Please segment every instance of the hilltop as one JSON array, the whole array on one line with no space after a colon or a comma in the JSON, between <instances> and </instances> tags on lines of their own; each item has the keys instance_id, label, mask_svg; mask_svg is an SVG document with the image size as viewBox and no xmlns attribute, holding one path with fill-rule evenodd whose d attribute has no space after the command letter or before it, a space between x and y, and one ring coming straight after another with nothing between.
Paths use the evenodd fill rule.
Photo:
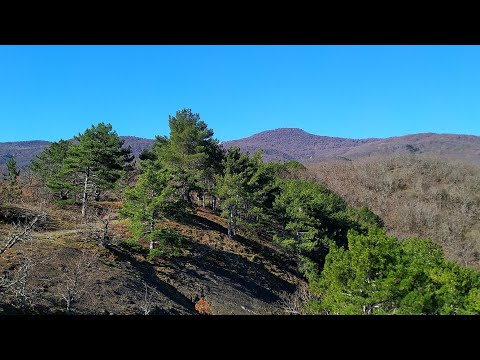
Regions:
<instances>
[{"instance_id":1,"label":"hilltop","mask_svg":"<svg viewBox=\"0 0 480 360\"><path fill-rule=\"evenodd\" d=\"M282 160L295 160L303 162L337 158L357 159L375 156L387 156L413 154L436 155L452 159L462 159L469 162L480 164L480 136L464 135L425 133L386 138L352 139L314 135L297 128L282 128L262 132L243 139L224 142L225 147L237 146L243 151L253 152L259 149L264 149L264 157L265 161Z\"/></svg>"}]
</instances>

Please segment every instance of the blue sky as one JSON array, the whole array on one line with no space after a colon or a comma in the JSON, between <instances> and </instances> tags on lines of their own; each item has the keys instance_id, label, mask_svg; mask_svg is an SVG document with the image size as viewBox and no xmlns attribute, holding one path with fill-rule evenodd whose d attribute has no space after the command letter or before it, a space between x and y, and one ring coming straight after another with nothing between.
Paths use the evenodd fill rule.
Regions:
<instances>
[{"instance_id":1,"label":"blue sky","mask_svg":"<svg viewBox=\"0 0 480 360\"><path fill-rule=\"evenodd\" d=\"M192 108L215 132L215 137L223 141L245 137L260 131L283 127L297 127L318 135L359 138L396 136L421 132L480 134L480 46L0 46L0 141L11 141L41 139L54 141L68 138L99 122L110 122L119 134L151 138L168 134L168 116L183 108Z\"/></svg>"}]
</instances>

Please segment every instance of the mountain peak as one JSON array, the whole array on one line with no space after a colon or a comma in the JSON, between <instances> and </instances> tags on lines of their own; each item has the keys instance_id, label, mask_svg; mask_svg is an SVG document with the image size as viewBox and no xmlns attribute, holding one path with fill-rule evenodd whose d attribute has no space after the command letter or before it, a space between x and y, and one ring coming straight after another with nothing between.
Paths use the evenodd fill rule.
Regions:
<instances>
[{"instance_id":1,"label":"mountain peak","mask_svg":"<svg viewBox=\"0 0 480 360\"><path fill-rule=\"evenodd\" d=\"M383 156L404 155L414 153L422 153L467 160L479 164L478 155L480 151L480 137L464 135L425 133L421 134L413 134L388 138L354 139L315 135L298 128L278 128L273 130L264 131L243 139L228 141L222 144L227 148L231 146L238 146L242 151L247 151L251 154L260 149L264 150L263 158L267 161L278 160L285 160L310 161L324 159L341 158L353 159L376 155Z\"/></svg>"},{"instance_id":2,"label":"mountain peak","mask_svg":"<svg viewBox=\"0 0 480 360\"><path fill-rule=\"evenodd\" d=\"M261 132L254 135L252 136L263 134L273 134L277 133L294 134L303 134L314 135L307 132L302 129L298 128L276 128L278 129L266 130Z\"/></svg>"},{"instance_id":3,"label":"mountain peak","mask_svg":"<svg viewBox=\"0 0 480 360\"><path fill-rule=\"evenodd\" d=\"M253 139L257 140L262 139L269 139L273 138L278 139L283 139L295 137L296 138L308 138L317 137L317 135L312 134L305 131L299 128L278 128L276 129L268 130L257 133L244 139Z\"/></svg>"}]
</instances>

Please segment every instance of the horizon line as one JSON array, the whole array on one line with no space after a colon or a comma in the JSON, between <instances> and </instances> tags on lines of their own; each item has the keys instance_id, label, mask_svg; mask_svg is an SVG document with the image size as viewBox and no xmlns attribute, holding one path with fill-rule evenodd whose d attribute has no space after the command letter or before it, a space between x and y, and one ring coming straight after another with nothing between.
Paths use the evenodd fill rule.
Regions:
<instances>
[{"instance_id":1,"label":"horizon line","mask_svg":"<svg viewBox=\"0 0 480 360\"><path fill-rule=\"evenodd\" d=\"M385 139L400 137L415 135L426 135L430 134L435 135L452 135L469 136L480 137L480 135L471 134L467 133L449 133L429 131L424 132L401 134L403 135L395 135L384 137L360 137L356 138L352 137L347 137L331 135L321 135L309 132L301 128L295 127L280 127L282 128L269 129L260 131L240 138L228 140L224 140L218 139L221 143L233 141L243 140L259 134L267 132L271 132L281 130L299 130L307 134L321 137L338 138L342 139L359 140L376 139L380 140ZM0 144L11 143L36 142L47 142L51 143L60 141L61 140L72 140L73 136L69 139L50 140L40 139L33 139L11 140L0 140ZM150 140L154 141L156 136L165 136L160 134L155 135L151 138L144 137L136 135L118 135L121 137L132 137L140 139Z\"/></svg>"}]
</instances>

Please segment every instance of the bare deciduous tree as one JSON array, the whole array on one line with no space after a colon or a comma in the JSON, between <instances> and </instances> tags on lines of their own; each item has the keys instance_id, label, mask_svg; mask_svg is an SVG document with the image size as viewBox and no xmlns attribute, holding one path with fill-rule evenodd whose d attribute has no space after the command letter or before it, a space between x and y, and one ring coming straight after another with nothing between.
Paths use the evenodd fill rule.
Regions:
<instances>
[{"instance_id":1,"label":"bare deciduous tree","mask_svg":"<svg viewBox=\"0 0 480 360\"><path fill-rule=\"evenodd\" d=\"M0 255L6 251L12 247L18 242L23 241L31 240L31 234L35 229L40 222L45 220L47 216L46 211L44 211L39 214L34 215L31 220L23 224L19 222L15 225L15 229L8 237L7 241L5 242L0 250Z\"/></svg>"},{"instance_id":2,"label":"bare deciduous tree","mask_svg":"<svg viewBox=\"0 0 480 360\"><path fill-rule=\"evenodd\" d=\"M12 270L0 276L0 290L6 294L11 296L14 303L24 311L34 310L36 304L42 295L40 293L42 288L35 276L36 268L44 263L49 261L52 257L46 257L39 261L34 259L33 252L33 248L29 248L24 252L22 261Z\"/></svg>"},{"instance_id":3,"label":"bare deciduous tree","mask_svg":"<svg viewBox=\"0 0 480 360\"><path fill-rule=\"evenodd\" d=\"M312 295L309 289L307 284L303 283L299 285L299 286L295 292L291 294L287 294L283 296L279 302L280 307L288 314L294 314L299 315L304 314L304 308L306 304L312 297Z\"/></svg>"},{"instance_id":4,"label":"bare deciduous tree","mask_svg":"<svg viewBox=\"0 0 480 360\"><path fill-rule=\"evenodd\" d=\"M88 288L91 283L88 275L91 271L93 266L98 259L98 255L95 253L90 253L84 250L83 249L77 260L73 262L70 266L66 266L58 284L57 285L57 294L64 302L67 313L72 311L72 306L83 298L88 291Z\"/></svg>"},{"instance_id":5,"label":"bare deciduous tree","mask_svg":"<svg viewBox=\"0 0 480 360\"><path fill-rule=\"evenodd\" d=\"M154 302L153 299L153 290L151 287L149 293L149 286L145 283L144 282L145 289L143 294L142 299L140 302L140 309L144 315L150 315L155 308Z\"/></svg>"},{"instance_id":6,"label":"bare deciduous tree","mask_svg":"<svg viewBox=\"0 0 480 360\"><path fill-rule=\"evenodd\" d=\"M109 239L109 234L108 234L110 222L114 219L115 215L115 211L114 211L113 207L110 206L105 209L96 209L95 213L93 216L94 219L102 224L102 227L100 235L100 245L104 247L105 247Z\"/></svg>"}]
</instances>

